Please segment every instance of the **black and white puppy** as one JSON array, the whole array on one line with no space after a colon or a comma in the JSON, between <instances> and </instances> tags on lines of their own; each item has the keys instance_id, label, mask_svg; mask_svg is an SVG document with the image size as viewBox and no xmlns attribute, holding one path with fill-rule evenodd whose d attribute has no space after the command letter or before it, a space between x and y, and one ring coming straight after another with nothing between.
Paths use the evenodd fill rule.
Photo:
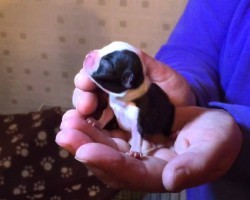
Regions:
<instances>
[{"instance_id":1,"label":"black and white puppy","mask_svg":"<svg viewBox=\"0 0 250 200\"><path fill-rule=\"evenodd\" d=\"M94 50L87 55L84 62L84 68L91 79L93 81L104 91L109 95L109 107L105 109L98 123L101 124L99 128L103 128L115 115L119 126L123 129L132 133L131 144L131 148L129 154L137 158L142 156L141 152L142 140L143 136L160 133L166 136L170 135L172 125L174 118L174 107L168 97L160 87L154 83L151 83L149 79L146 75L146 68L141 58L141 51L125 42L114 42L99 50Z\"/></svg>"}]
</instances>

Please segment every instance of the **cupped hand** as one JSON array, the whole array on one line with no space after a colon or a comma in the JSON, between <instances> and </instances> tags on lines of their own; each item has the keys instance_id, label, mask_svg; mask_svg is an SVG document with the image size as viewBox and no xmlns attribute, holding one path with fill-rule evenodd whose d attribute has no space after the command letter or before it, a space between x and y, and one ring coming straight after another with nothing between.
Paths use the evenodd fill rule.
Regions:
<instances>
[{"instance_id":1,"label":"cupped hand","mask_svg":"<svg viewBox=\"0 0 250 200\"><path fill-rule=\"evenodd\" d=\"M69 111L64 115L61 126L61 130L58 134L56 140L59 145L69 150L75 155L76 159L83 163L93 171L95 175L108 185L115 188L123 188L152 192L168 191L175 192L214 180L225 174L232 165L240 150L242 137L239 129L233 118L226 112L222 110L215 110L196 107L177 107L173 130L178 135L175 141L170 148L168 139L161 140L161 147L157 148L150 152L141 160L132 157L126 154L129 149L127 133L117 130L113 131L99 130L89 125L81 114L76 110ZM146 148L151 146L146 144Z\"/></svg>"}]
</instances>

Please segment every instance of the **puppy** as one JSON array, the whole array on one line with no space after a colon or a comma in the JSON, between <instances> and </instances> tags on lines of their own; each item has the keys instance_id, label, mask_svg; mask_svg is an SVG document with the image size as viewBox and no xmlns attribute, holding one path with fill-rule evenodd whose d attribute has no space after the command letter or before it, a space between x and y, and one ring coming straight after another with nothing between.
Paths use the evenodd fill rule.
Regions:
<instances>
[{"instance_id":1,"label":"puppy","mask_svg":"<svg viewBox=\"0 0 250 200\"><path fill-rule=\"evenodd\" d=\"M99 50L94 50L87 55L84 62L84 68L91 79L100 88L109 95L109 106L104 110L102 115L98 122L96 123L89 119L89 123L98 124L98 128L102 128L115 116L117 120L119 127L127 131L131 132L131 148L129 154L134 157L138 158L142 157L141 146L142 148L142 138L147 135L157 134L160 133L166 136L170 136L171 129L173 122L175 109L168 97L160 87L154 83L151 83L146 74L146 68L141 58L141 51L138 49L124 42L114 42Z\"/></svg>"}]
</instances>

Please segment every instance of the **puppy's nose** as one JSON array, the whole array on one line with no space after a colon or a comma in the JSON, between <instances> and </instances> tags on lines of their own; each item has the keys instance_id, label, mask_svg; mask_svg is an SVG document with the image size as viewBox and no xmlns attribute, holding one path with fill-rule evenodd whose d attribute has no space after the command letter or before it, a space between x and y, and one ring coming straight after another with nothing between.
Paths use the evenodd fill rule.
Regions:
<instances>
[{"instance_id":1,"label":"puppy's nose","mask_svg":"<svg viewBox=\"0 0 250 200\"><path fill-rule=\"evenodd\" d=\"M94 70L93 68L95 65L95 63L98 57L98 52L99 51L95 50L93 51L88 54L87 55L84 61L83 66L88 72L90 72Z\"/></svg>"}]
</instances>

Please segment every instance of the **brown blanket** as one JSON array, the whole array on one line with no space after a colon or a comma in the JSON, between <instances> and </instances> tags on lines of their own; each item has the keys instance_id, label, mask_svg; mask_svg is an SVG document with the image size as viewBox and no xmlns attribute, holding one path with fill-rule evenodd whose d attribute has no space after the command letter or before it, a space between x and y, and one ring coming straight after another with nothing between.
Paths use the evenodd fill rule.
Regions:
<instances>
[{"instance_id":1,"label":"brown blanket","mask_svg":"<svg viewBox=\"0 0 250 200\"><path fill-rule=\"evenodd\" d=\"M58 107L43 111L25 114L5 115L0 115L0 199L9 200L14 200L18 199L25 200L27 199L32 200L38 199L55 200L80 200L97 199L104 200L111 199L118 191L108 188L93 176L82 164L75 160L73 156L65 150L58 147L54 140L61 121L62 112Z\"/></svg>"}]
</instances>

